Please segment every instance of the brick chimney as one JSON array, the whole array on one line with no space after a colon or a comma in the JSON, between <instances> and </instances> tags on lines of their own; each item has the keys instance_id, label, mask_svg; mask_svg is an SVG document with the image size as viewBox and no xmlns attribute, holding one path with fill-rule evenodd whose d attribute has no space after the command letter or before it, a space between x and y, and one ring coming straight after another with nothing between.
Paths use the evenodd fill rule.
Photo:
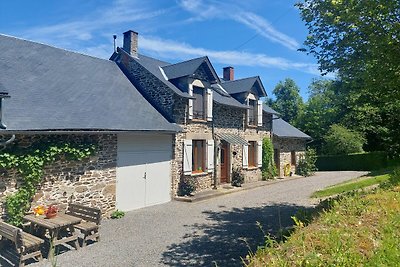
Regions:
<instances>
[{"instance_id":1,"label":"brick chimney","mask_svg":"<svg viewBox=\"0 0 400 267\"><path fill-rule=\"evenodd\" d=\"M124 37L123 42L123 49L132 56L134 57L138 57L138 33L131 30L130 30L123 33Z\"/></svg>"},{"instance_id":2,"label":"brick chimney","mask_svg":"<svg viewBox=\"0 0 400 267\"><path fill-rule=\"evenodd\" d=\"M226 67L224 67L223 70L223 79L226 81L233 81L234 79L234 68L230 66Z\"/></svg>"}]
</instances>

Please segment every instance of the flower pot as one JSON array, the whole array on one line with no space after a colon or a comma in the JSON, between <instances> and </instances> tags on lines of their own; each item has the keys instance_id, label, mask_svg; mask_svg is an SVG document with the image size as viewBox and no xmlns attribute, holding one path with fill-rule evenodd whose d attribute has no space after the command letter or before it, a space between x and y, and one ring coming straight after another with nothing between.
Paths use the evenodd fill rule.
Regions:
<instances>
[{"instance_id":1,"label":"flower pot","mask_svg":"<svg viewBox=\"0 0 400 267\"><path fill-rule=\"evenodd\" d=\"M56 213L46 213L45 215L47 219L49 219L54 217L58 214Z\"/></svg>"}]
</instances>

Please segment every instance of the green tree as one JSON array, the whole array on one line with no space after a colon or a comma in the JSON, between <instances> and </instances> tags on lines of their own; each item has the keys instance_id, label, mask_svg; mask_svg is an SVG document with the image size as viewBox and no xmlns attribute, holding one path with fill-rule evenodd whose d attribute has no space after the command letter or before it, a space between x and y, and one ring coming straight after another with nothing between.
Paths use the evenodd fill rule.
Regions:
<instances>
[{"instance_id":1,"label":"green tree","mask_svg":"<svg viewBox=\"0 0 400 267\"><path fill-rule=\"evenodd\" d=\"M284 82L280 81L274 89L272 93L276 96L276 100L272 101L272 106L275 110L281 114L281 118L286 121L292 124L296 124L298 116L301 112L303 108L303 101L299 93L300 91L299 87L296 85L295 81L287 77Z\"/></svg>"},{"instance_id":2,"label":"green tree","mask_svg":"<svg viewBox=\"0 0 400 267\"><path fill-rule=\"evenodd\" d=\"M363 152L363 146L365 142L365 138L358 132L350 130L338 124L333 124L330 128L326 135L324 137L325 145L324 149L326 154L335 155L357 153Z\"/></svg>"},{"instance_id":3,"label":"green tree","mask_svg":"<svg viewBox=\"0 0 400 267\"><path fill-rule=\"evenodd\" d=\"M400 155L400 116L397 116L400 112L400 0L371 0L365 1L343 0L306 0L297 5L309 31L305 44L308 48L308 53L312 54L317 58L321 70L325 72L336 72L343 85L343 92L347 94L343 102L347 104L348 111L343 121L345 125L351 126L365 133L368 140L368 144L371 149L386 149Z\"/></svg>"},{"instance_id":4,"label":"green tree","mask_svg":"<svg viewBox=\"0 0 400 267\"><path fill-rule=\"evenodd\" d=\"M337 95L336 90L337 86L335 81L322 79L314 79L309 87L309 97L305 105L303 112L300 114L297 125L300 129L312 137L314 141L310 144L320 152L323 142L323 137L327 132L332 124L338 122L340 115L340 110L338 106Z\"/></svg>"}]
</instances>

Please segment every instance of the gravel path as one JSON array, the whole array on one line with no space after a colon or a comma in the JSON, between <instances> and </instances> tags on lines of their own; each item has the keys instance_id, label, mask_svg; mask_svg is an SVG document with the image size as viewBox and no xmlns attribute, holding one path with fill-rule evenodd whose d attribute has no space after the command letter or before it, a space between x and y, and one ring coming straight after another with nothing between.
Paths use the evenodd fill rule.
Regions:
<instances>
[{"instance_id":1,"label":"gravel path","mask_svg":"<svg viewBox=\"0 0 400 267\"><path fill-rule=\"evenodd\" d=\"M102 240L77 251L69 250L57 257L58 266L214 266L214 262L219 266L241 266L241 257L245 257L250 247L253 251L263 240L263 234L257 226L257 220L261 223L264 230L274 233L281 227L293 225L290 217L300 208L304 209L312 207L316 200L308 198L315 190L366 174L363 172L319 172L315 176L290 180L286 180L270 185L219 197L195 203L172 202L130 212L123 218L118 220L104 220L100 232ZM38 264L31 264L28 266L50 266L50 262L46 260Z\"/></svg>"}]
</instances>

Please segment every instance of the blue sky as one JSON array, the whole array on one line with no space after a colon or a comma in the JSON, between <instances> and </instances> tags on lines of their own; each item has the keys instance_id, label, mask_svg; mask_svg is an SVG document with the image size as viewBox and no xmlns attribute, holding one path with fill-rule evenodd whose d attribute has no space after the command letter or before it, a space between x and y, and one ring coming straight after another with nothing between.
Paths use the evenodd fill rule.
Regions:
<instances>
[{"instance_id":1,"label":"blue sky","mask_svg":"<svg viewBox=\"0 0 400 267\"><path fill-rule=\"evenodd\" d=\"M269 96L278 82L288 77L294 79L301 89L302 98L307 98L307 88L313 78L320 77L315 58L310 55L298 51L307 35L307 30L299 15L299 11L294 6L295 0L220 0L161 0L155 1L133 0L44 0L38 1L24 0L0 1L0 33L35 41L103 58L109 58L113 51L113 34L118 34L117 45L122 46L122 33L130 29L139 33L139 53L140 53L173 63L205 55L209 57L218 74L222 77L222 68L226 66L234 66L236 79L258 75L260 76Z\"/></svg>"}]
</instances>

